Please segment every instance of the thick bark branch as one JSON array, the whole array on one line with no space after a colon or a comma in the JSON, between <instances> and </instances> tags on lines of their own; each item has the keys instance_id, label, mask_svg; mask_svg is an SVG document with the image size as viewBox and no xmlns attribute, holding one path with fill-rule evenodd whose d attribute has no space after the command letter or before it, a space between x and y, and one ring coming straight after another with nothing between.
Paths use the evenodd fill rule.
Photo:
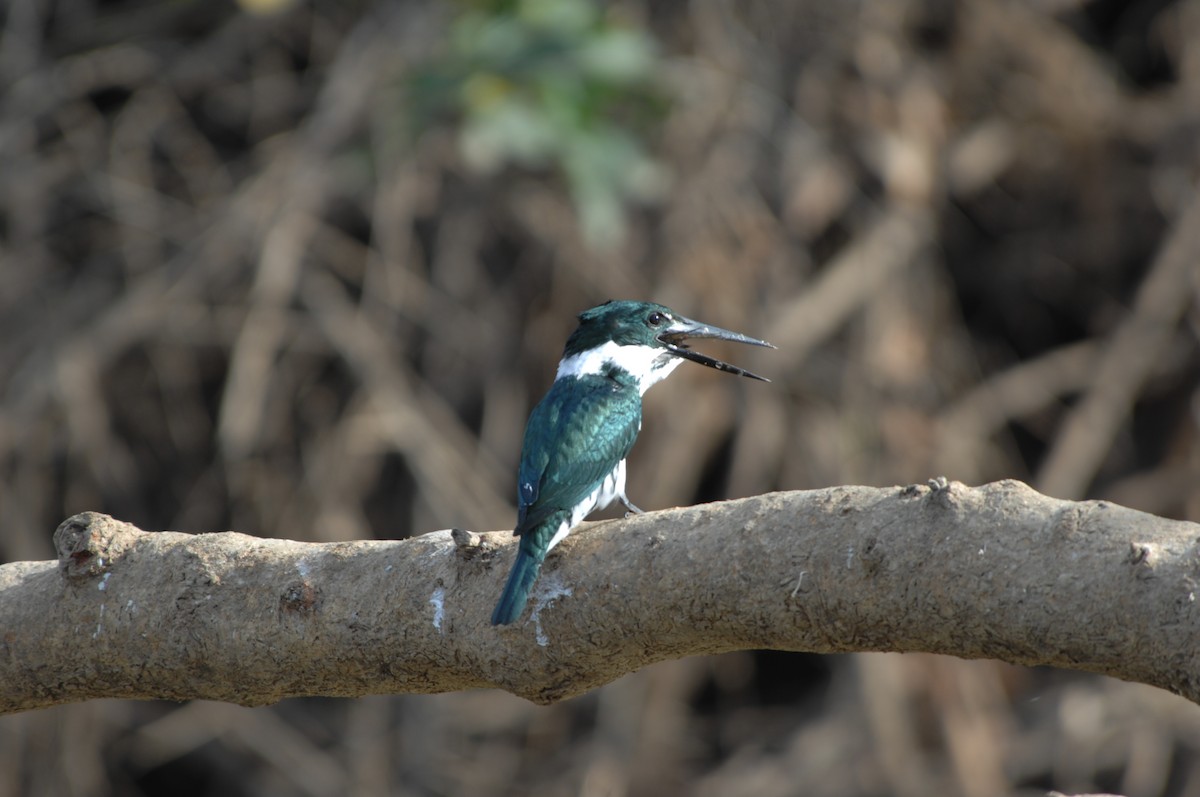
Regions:
<instances>
[{"instance_id":1,"label":"thick bark branch","mask_svg":"<svg viewBox=\"0 0 1200 797\"><path fill-rule=\"evenodd\" d=\"M0 567L0 713L100 697L214 699L256 706L291 696L445 691L494 686L542 703L574 696L660 659L753 648L805 651L924 651L1087 670L1159 686L1200 703L1200 525L1163 519L1103 502L1069 502L1048 498L1015 481L977 487L839 488L774 494L584 525L548 559L525 616L511 628L495 629L487 622L513 554L510 533L440 532L402 541L309 544L237 534L149 533L90 512L68 519L55 534L59 562L20 562Z\"/></svg>"}]
</instances>

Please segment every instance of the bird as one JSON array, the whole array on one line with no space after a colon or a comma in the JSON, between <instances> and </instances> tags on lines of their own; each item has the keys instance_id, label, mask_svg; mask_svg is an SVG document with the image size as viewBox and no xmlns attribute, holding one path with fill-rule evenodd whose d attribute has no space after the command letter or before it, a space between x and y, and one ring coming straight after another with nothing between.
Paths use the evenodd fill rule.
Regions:
<instances>
[{"instance_id":1,"label":"bird","mask_svg":"<svg viewBox=\"0 0 1200 797\"><path fill-rule=\"evenodd\" d=\"M552 387L532 411L525 429L517 482L518 514L514 534L519 538L516 557L490 622L494 626L512 624L520 617L548 552L589 515L618 499L631 514L643 512L626 495L626 459L642 427L642 397L649 388L669 375L685 360L764 382L770 380L688 348L688 339L713 338L775 349L770 343L686 318L660 303L614 299L578 314L579 324L567 340Z\"/></svg>"}]
</instances>

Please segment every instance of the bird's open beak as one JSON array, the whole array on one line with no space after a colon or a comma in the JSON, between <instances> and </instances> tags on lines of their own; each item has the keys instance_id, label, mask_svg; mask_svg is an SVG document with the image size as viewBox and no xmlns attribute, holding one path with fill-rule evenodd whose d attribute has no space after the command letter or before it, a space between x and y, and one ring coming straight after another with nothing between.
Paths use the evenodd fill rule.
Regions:
<instances>
[{"instance_id":1,"label":"bird's open beak","mask_svg":"<svg viewBox=\"0 0 1200 797\"><path fill-rule=\"evenodd\" d=\"M658 335L658 339L675 355L712 368L766 382L771 381L741 368L691 350L685 341L690 338L713 338L769 348L777 348L770 343L741 334L680 317L674 317L670 326Z\"/></svg>"}]
</instances>

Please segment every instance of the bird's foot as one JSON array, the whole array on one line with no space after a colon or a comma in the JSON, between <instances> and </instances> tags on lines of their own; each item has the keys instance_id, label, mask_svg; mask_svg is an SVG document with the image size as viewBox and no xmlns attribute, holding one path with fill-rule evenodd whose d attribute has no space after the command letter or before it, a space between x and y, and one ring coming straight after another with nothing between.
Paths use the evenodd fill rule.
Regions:
<instances>
[{"instance_id":1,"label":"bird's foot","mask_svg":"<svg viewBox=\"0 0 1200 797\"><path fill-rule=\"evenodd\" d=\"M626 518L636 514L644 514L644 511L635 505L625 497L621 495L620 499L622 504L629 510L625 515Z\"/></svg>"}]
</instances>

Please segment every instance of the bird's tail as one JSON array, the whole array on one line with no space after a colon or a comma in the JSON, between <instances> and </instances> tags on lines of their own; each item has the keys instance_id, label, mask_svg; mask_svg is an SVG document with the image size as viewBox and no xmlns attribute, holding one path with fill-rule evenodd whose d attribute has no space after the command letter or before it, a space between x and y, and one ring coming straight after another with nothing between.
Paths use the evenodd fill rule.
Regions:
<instances>
[{"instance_id":1,"label":"bird's tail","mask_svg":"<svg viewBox=\"0 0 1200 797\"><path fill-rule=\"evenodd\" d=\"M524 550L526 545L522 544L518 548L517 556L500 599L496 606L491 619L491 625L507 625L515 621L521 614L527 602L530 591L540 571L542 559Z\"/></svg>"}]
</instances>

